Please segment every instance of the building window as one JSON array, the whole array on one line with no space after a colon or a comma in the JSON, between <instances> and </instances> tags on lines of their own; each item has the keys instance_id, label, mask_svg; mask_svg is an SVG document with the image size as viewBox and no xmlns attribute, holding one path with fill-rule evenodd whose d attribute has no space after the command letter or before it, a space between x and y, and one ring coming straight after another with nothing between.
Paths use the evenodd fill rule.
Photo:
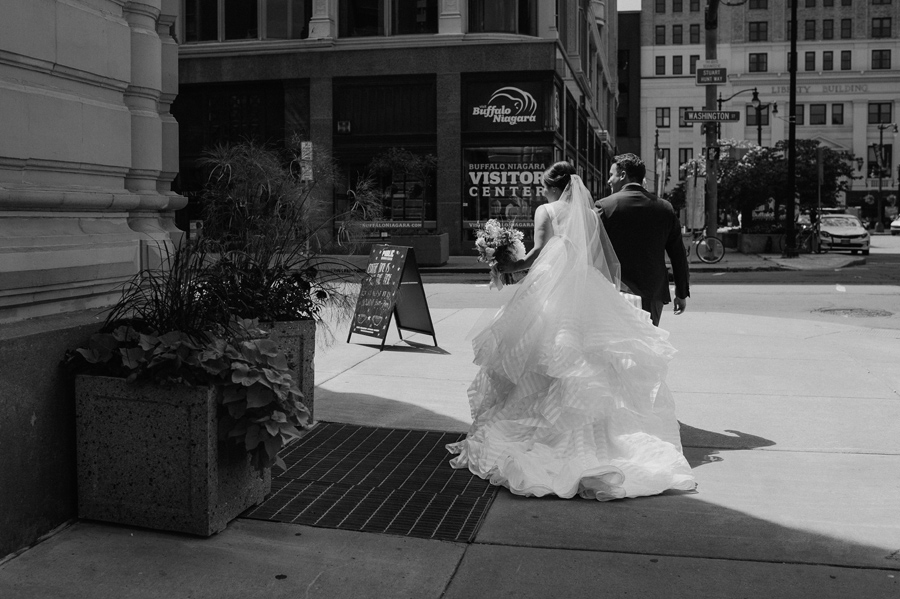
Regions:
<instances>
[{"instance_id":1,"label":"building window","mask_svg":"<svg viewBox=\"0 0 900 599\"><path fill-rule=\"evenodd\" d=\"M814 8L816 5L816 0L805 0L805 7L808 8Z\"/></svg>"},{"instance_id":2,"label":"building window","mask_svg":"<svg viewBox=\"0 0 900 599\"><path fill-rule=\"evenodd\" d=\"M754 42L767 41L768 37L768 22L749 22L749 41Z\"/></svg>"},{"instance_id":3,"label":"building window","mask_svg":"<svg viewBox=\"0 0 900 599\"><path fill-rule=\"evenodd\" d=\"M834 38L834 19L823 19L822 40L830 40Z\"/></svg>"},{"instance_id":4,"label":"building window","mask_svg":"<svg viewBox=\"0 0 900 599\"><path fill-rule=\"evenodd\" d=\"M670 175L671 170L670 149L666 148L662 148L660 151L664 160L665 168L665 172L661 174L665 175L665 181L668 182Z\"/></svg>"},{"instance_id":5,"label":"building window","mask_svg":"<svg viewBox=\"0 0 900 599\"><path fill-rule=\"evenodd\" d=\"M665 75L665 56L657 56L655 59L655 75Z\"/></svg>"},{"instance_id":6,"label":"building window","mask_svg":"<svg viewBox=\"0 0 900 599\"><path fill-rule=\"evenodd\" d=\"M693 107L679 107L679 127L684 128L692 127L693 123L686 122L685 117L685 112L693 110Z\"/></svg>"},{"instance_id":7,"label":"building window","mask_svg":"<svg viewBox=\"0 0 900 599\"><path fill-rule=\"evenodd\" d=\"M672 44L679 45L683 44L683 25L672 25Z\"/></svg>"},{"instance_id":8,"label":"building window","mask_svg":"<svg viewBox=\"0 0 900 599\"><path fill-rule=\"evenodd\" d=\"M767 72L767 53L749 53L749 72Z\"/></svg>"},{"instance_id":9,"label":"building window","mask_svg":"<svg viewBox=\"0 0 900 599\"><path fill-rule=\"evenodd\" d=\"M674 75L681 75L683 72L683 56L679 55L672 57L672 70Z\"/></svg>"},{"instance_id":10,"label":"building window","mask_svg":"<svg viewBox=\"0 0 900 599\"><path fill-rule=\"evenodd\" d=\"M832 125L844 125L844 105L841 103L837 103L832 105Z\"/></svg>"},{"instance_id":11,"label":"building window","mask_svg":"<svg viewBox=\"0 0 900 599\"><path fill-rule=\"evenodd\" d=\"M890 37L891 33L891 17L885 17L883 18L873 18L872 23L871 38L883 38Z\"/></svg>"},{"instance_id":12,"label":"building window","mask_svg":"<svg viewBox=\"0 0 900 599\"><path fill-rule=\"evenodd\" d=\"M438 33L438 0L417 0L413 1L405 0L392 0L392 35L419 34L427 34ZM520 33L529 34L527 27L524 32L520 27Z\"/></svg>"},{"instance_id":13,"label":"building window","mask_svg":"<svg viewBox=\"0 0 900 599\"><path fill-rule=\"evenodd\" d=\"M696 69L697 69L696 65L699 60L699 55L690 55L689 60L689 70L690 74L696 74Z\"/></svg>"},{"instance_id":14,"label":"building window","mask_svg":"<svg viewBox=\"0 0 900 599\"><path fill-rule=\"evenodd\" d=\"M824 51L822 59L822 71L832 71L834 67L833 60L833 51Z\"/></svg>"},{"instance_id":15,"label":"building window","mask_svg":"<svg viewBox=\"0 0 900 599\"><path fill-rule=\"evenodd\" d=\"M816 20L806 20L804 24L804 40L816 40Z\"/></svg>"},{"instance_id":16,"label":"building window","mask_svg":"<svg viewBox=\"0 0 900 599\"><path fill-rule=\"evenodd\" d=\"M872 4L875 5L887 5L891 4L891 0L872 0Z\"/></svg>"},{"instance_id":17,"label":"building window","mask_svg":"<svg viewBox=\"0 0 900 599\"><path fill-rule=\"evenodd\" d=\"M384 8L384 0L339 0L339 37L358 37L381 36L385 35Z\"/></svg>"},{"instance_id":18,"label":"building window","mask_svg":"<svg viewBox=\"0 0 900 599\"><path fill-rule=\"evenodd\" d=\"M487 32L514 33L534 36L537 32L537 10L536 3L532 0L469 0L468 6L469 14L469 31L478 33ZM407 4L413 3L407 0Z\"/></svg>"},{"instance_id":19,"label":"building window","mask_svg":"<svg viewBox=\"0 0 900 599\"><path fill-rule=\"evenodd\" d=\"M672 7L672 12L675 13L675 12L679 12L679 13L683 11L683 0L673 0Z\"/></svg>"},{"instance_id":20,"label":"building window","mask_svg":"<svg viewBox=\"0 0 900 599\"><path fill-rule=\"evenodd\" d=\"M655 12L658 13L665 13L666 4L665 0L656 0L655 3Z\"/></svg>"},{"instance_id":21,"label":"building window","mask_svg":"<svg viewBox=\"0 0 900 599\"><path fill-rule=\"evenodd\" d=\"M892 102L875 102L868 104L868 124L882 124L891 123L892 109Z\"/></svg>"},{"instance_id":22,"label":"building window","mask_svg":"<svg viewBox=\"0 0 900 599\"><path fill-rule=\"evenodd\" d=\"M804 71L816 71L815 63L816 64L816 52L805 52L805 60Z\"/></svg>"},{"instance_id":23,"label":"building window","mask_svg":"<svg viewBox=\"0 0 900 599\"><path fill-rule=\"evenodd\" d=\"M834 0L823 0L823 7L833 7L834 5Z\"/></svg>"},{"instance_id":24,"label":"building window","mask_svg":"<svg viewBox=\"0 0 900 599\"><path fill-rule=\"evenodd\" d=\"M843 50L845 51L841 51L841 70L851 70L851 51L847 50Z\"/></svg>"},{"instance_id":25,"label":"building window","mask_svg":"<svg viewBox=\"0 0 900 599\"><path fill-rule=\"evenodd\" d=\"M671 115L670 113L671 109L667 107L662 108L656 108L656 128L670 128L671 122Z\"/></svg>"},{"instance_id":26,"label":"building window","mask_svg":"<svg viewBox=\"0 0 900 599\"><path fill-rule=\"evenodd\" d=\"M693 158L693 148L679 148L678 152L679 170L679 179L685 179L688 173L686 168L682 168L686 163L690 162Z\"/></svg>"},{"instance_id":27,"label":"building window","mask_svg":"<svg viewBox=\"0 0 900 599\"><path fill-rule=\"evenodd\" d=\"M762 107L759 111L760 119L760 123L757 123L757 109L751 105L746 105L746 122L748 127L761 125L764 126L769 126L769 106Z\"/></svg>"},{"instance_id":28,"label":"building window","mask_svg":"<svg viewBox=\"0 0 900 599\"><path fill-rule=\"evenodd\" d=\"M826 116L827 114L827 104L811 104L809 113L810 115L810 125L823 125L827 124Z\"/></svg>"},{"instance_id":29,"label":"building window","mask_svg":"<svg viewBox=\"0 0 900 599\"><path fill-rule=\"evenodd\" d=\"M690 0L689 4L690 6L690 11L693 12L699 12L700 8L700 1L698 0Z\"/></svg>"},{"instance_id":30,"label":"building window","mask_svg":"<svg viewBox=\"0 0 900 599\"><path fill-rule=\"evenodd\" d=\"M758 9L768 9L768 0L749 0L749 9L753 10Z\"/></svg>"},{"instance_id":31,"label":"building window","mask_svg":"<svg viewBox=\"0 0 900 599\"><path fill-rule=\"evenodd\" d=\"M796 110L795 114L796 118L795 121L797 125L805 125L805 106L801 104L796 105Z\"/></svg>"},{"instance_id":32,"label":"building window","mask_svg":"<svg viewBox=\"0 0 900 599\"><path fill-rule=\"evenodd\" d=\"M845 6L847 7L852 6L852 0L841 0L841 6Z\"/></svg>"},{"instance_id":33,"label":"building window","mask_svg":"<svg viewBox=\"0 0 900 599\"><path fill-rule=\"evenodd\" d=\"M312 0L184 0L185 43L198 42L255 39L303 39L308 37L308 26L312 13Z\"/></svg>"},{"instance_id":34,"label":"building window","mask_svg":"<svg viewBox=\"0 0 900 599\"><path fill-rule=\"evenodd\" d=\"M666 28L663 24L655 27L655 45L665 45L666 41Z\"/></svg>"},{"instance_id":35,"label":"building window","mask_svg":"<svg viewBox=\"0 0 900 599\"><path fill-rule=\"evenodd\" d=\"M891 51L886 49L881 50L872 50L872 69L891 69Z\"/></svg>"},{"instance_id":36,"label":"building window","mask_svg":"<svg viewBox=\"0 0 900 599\"><path fill-rule=\"evenodd\" d=\"M689 43L693 44L697 44L701 43L700 40L700 24L691 24L689 31L690 41Z\"/></svg>"},{"instance_id":37,"label":"building window","mask_svg":"<svg viewBox=\"0 0 900 599\"><path fill-rule=\"evenodd\" d=\"M840 39L851 39L852 35L852 19L841 19L841 26Z\"/></svg>"}]
</instances>

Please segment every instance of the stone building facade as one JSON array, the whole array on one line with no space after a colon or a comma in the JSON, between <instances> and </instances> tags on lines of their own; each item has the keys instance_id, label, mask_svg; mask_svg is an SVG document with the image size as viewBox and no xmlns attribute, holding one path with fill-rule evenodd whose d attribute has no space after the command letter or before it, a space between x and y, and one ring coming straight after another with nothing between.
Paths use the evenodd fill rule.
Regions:
<instances>
[{"instance_id":1,"label":"stone building facade","mask_svg":"<svg viewBox=\"0 0 900 599\"><path fill-rule=\"evenodd\" d=\"M117 295L117 288L144 266L157 262L178 233L173 216L187 201L170 190L178 169L178 126L169 109L178 91L177 44L171 34L180 10L180 0L4 0L0 28L0 365L0 450L5 458L0 474L0 557L25 546L76 515L73 386L60 372L59 364L65 350L80 345L97 326L96 308L109 305Z\"/></svg>"}]
</instances>

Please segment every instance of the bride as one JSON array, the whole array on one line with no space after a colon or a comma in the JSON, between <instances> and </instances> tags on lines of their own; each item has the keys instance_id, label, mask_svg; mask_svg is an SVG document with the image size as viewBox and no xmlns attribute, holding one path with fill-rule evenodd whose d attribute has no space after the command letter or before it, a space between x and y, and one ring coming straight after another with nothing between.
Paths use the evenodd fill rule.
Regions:
<instances>
[{"instance_id":1,"label":"bride","mask_svg":"<svg viewBox=\"0 0 900 599\"><path fill-rule=\"evenodd\" d=\"M573 497L607 500L657 494L669 489L691 490L697 487L690 467L683 455L674 404L665 382L668 363L676 351L667 341L668 333L653 326L647 312L618 291L618 261L594 209L589 193L569 162L558 162L544 173L546 203L535 214L534 248L521 260L501 267L504 273L530 269L510 301L473 340L475 362L481 369L467 391L474 421L465 439L446 448L457 455L450 461L453 468L469 468L471 472L519 495Z\"/></svg>"}]
</instances>

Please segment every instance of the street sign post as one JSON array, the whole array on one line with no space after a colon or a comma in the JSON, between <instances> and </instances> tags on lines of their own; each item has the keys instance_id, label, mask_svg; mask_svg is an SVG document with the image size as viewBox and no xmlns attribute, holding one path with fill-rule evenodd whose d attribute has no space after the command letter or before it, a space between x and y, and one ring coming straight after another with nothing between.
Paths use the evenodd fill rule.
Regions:
<instances>
[{"instance_id":1,"label":"street sign post","mask_svg":"<svg viewBox=\"0 0 900 599\"><path fill-rule=\"evenodd\" d=\"M741 113L737 111L698 110L694 111L685 111L684 118L685 122L736 122L740 120Z\"/></svg>"},{"instance_id":2,"label":"street sign post","mask_svg":"<svg viewBox=\"0 0 900 599\"><path fill-rule=\"evenodd\" d=\"M696 68L696 85L716 85L726 83L726 68Z\"/></svg>"}]
</instances>

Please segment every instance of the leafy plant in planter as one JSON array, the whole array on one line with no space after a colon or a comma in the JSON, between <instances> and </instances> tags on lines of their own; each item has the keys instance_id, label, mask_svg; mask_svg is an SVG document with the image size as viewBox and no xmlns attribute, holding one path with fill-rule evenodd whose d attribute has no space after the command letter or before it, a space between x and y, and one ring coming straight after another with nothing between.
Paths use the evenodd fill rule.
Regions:
<instances>
[{"instance_id":1,"label":"leafy plant in planter","mask_svg":"<svg viewBox=\"0 0 900 599\"><path fill-rule=\"evenodd\" d=\"M66 361L77 373L125 378L129 382L145 381L164 384L210 385L222 388L221 437L236 440L250 453L255 467L260 470L279 463L278 450L300 434L298 429L308 426L308 412L300 401L302 396L282 354L254 320L232 318L217 264L199 243L187 242L171 253L161 268L142 271L129 282L119 300L110 310L102 330L91 337L88 347L67 352Z\"/></svg>"},{"instance_id":2,"label":"leafy plant in planter","mask_svg":"<svg viewBox=\"0 0 900 599\"><path fill-rule=\"evenodd\" d=\"M81 373L124 378L131 383L145 382L219 387L222 391L219 430L220 439L237 441L250 454L252 466L261 471L274 465L285 466L278 453L284 445L301 436L300 429L308 427L308 412L300 401L302 396L288 368L285 357L257 326L255 321L237 320L227 329L191 334L178 330L160 334L155 331L141 332L130 325L119 325L110 331L93 334L87 347L68 352L67 361Z\"/></svg>"}]
</instances>

